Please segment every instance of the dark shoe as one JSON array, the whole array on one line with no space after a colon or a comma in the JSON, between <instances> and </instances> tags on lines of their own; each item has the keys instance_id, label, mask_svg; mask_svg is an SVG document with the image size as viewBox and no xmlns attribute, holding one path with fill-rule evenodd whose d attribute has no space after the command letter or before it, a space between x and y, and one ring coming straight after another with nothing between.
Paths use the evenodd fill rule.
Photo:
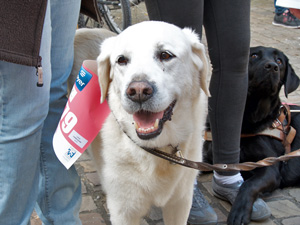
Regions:
<instances>
[{"instance_id":1,"label":"dark shoe","mask_svg":"<svg viewBox=\"0 0 300 225\"><path fill-rule=\"evenodd\" d=\"M217 197L221 199L230 202L232 205L238 193L239 189L243 182L244 181L236 182L237 183L223 185L218 183L214 177L213 176L212 186L213 194ZM251 216L251 220L254 221L261 221L266 219L270 217L271 215L271 211L266 203L260 198L259 198L254 202Z\"/></svg>"},{"instance_id":2,"label":"dark shoe","mask_svg":"<svg viewBox=\"0 0 300 225\"><path fill-rule=\"evenodd\" d=\"M275 13L274 19L272 23L273 25L286 27L287 28L300 28L300 20L296 18L293 14L291 14L289 10L286 10L285 12L281 14L277 14Z\"/></svg>"},{"instance_id":3,"label":"dark shoe","mask_svg":"<svg viewBox=\"0 0 300 225\"><path fill-rule=\"evenodd\" d=\"M217 215L216 213L206 200L197 185L194 185L194 190L192 206L190 212L188 219L188 223L192 225L213 225L217 224Z\"/></svg>"}]
</instances>

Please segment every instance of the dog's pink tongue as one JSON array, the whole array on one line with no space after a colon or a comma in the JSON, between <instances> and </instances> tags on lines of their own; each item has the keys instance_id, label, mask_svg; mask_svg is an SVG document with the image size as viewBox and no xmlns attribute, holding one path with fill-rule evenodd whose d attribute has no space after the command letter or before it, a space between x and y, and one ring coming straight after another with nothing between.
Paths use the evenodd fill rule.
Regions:
<instances>
[{"instance_id":1,"label":"dog's pink tongue","mask_svg":"<svg viewBox=\"0 0 300 225\"><path fill-rule=\"evenodd\" d=\"M161 119L163 116L164 112L152 113L154 112L139 111L141 112L134 113L133 116L134 121L138 124L140 128L149 128L153 126L156 120L157 119Z\"/></svg>"}]
</instances>

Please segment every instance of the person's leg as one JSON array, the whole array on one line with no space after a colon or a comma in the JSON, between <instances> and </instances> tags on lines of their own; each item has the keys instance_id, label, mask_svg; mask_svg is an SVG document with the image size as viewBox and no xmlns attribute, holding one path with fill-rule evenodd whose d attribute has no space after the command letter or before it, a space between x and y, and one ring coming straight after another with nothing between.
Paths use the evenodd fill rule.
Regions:
<instances>
[{"instance_id":1,"label":"person's leg","mask_svg":"<svg viewBox=\"0 0 300 225\"><path fill-rule=\"evenodd\" d=\"M49 78L44 75L45 79L43 87L37 87L37 83L36 68L0 61L0 224L11 225L27 225L29 221L37 199L38 192L40 161L40 147L42 127L48 111L49 92L50 86ZM50 45L50 39L44 38L41 48L41 55L44 61L49 61ZM50 33L48 30L43 30L43 37L48 37ZM47 66L42 69L48 70Z\"/></svg>"},{"instance_id":2,"label":"person's leg","mask_svg":"<svg viewBox=\"0 0 300 225\"><path fill-rule=\"evenodd\" d=\"M196 31L201 37L202 33L203 9L203 0L192 0L187 2L180 0L147 0L145 1L148 13L150 20L162 21L174 24L182 28L186 27L190 27L196 30Z\"/></svg>"},{"instance_id":3,"label":"person's leg","mask_svg":"<svg viewBox=\"0 0 300 225\"><path fill-rule=\"evenodd\" d=\"M11 225L17 224L24 225L28 223L37 198L38 190L39 165L41 133L42 125L48 109L48 99L46 87L40 88L36 86L37 78L35 74L37 69L31 67L18 65L1 61L0 64L0 224Z\"/></svg>"},{"instance_id":4,"label":"person's leg","mask_svg":"<svg viewBox=\"0 0 300 225\"><path fill-rule=\"evenodd\" d=\"M239 1L223 0L210 0L205 2L204 24L210 57L212 65L212 75L210 83L210 90L211 96L209 99L209 117L211 125L213 138L213 157L214 163L239 163L240 139L241 127L248 86L248 64L250 45L250 0Z\"/></svg>"},{"instance_id":5,"label":"person's leg","mask_svg":"<svg viewBox=\"0 0 300 225\"><path fill-rule=\"evenodd\" d=\"M281 14L285 12L287 9L288 8L280 7L281 6L276 6L276 1L278 0L274 0L275 13L277 14Z\"/></svg>"},{"instance_id":6,"label":"person's leg","mask_svg":"<svg viewBox=\"0 0 300 225\"><path fill-rule=\"evenodd\" d=\"M226 164L239 163L240 157L240 138L242 121L247 94L248 86L248 65L250 45L250 0L239 1L233 0L211 0L205 1L204 10L204 23L208 45L209 53L213 69L210 84L210 90L211 96L208 101L209 107L208 113L212 131L213 145L213 162L219 164ZM239 172L215 172L212 183L214 194L233 203L240 187L243 182L243 179ZM266 218L270 216L270 211L266 204L260 199L255 202L252 213L251 218Z\"/></svg>"},{"instance_id":7,"label":"person's leg","mask_svg":"<svg viewBox=\"0 0 300 225\"><path fill-rule=\"evenodd\" d=\"M182 28L189 27L193 29L198 33L201 38L202 34L203 8L203 0L194 0L187 2L180 0L146 0L146 5L150 20L162 21L174 24ZM197 179L194 185L194 190L192 206L189 216L188 220L189 224L206 224L208 225L217 223L217 216L215 212L211 206L210 206L201 192L197 184Z\"/></svg>"},{"instance_id":8,"label":"person's leg","mask_svg":"<svg viewBox=\"0 0 300 225\"><path fill-rule=\"evenodd\" d=\"M52 76L50 94L50 103L49 112L44 124L42 135L41 154L41 174L40 191L37 210L44 224L72 225L81 224L79 217L79 211L81 203L81 184L80 179L73 165L68 171L60 162L55 155L52 145L53 136L67 100L66 96L67 92L67 79L71 70L73 62L73 44L75 32L77 24L80 6L80 0L68 0L64 1L58 0L50 0L51 10L51 26L52 30L51 57L51 70Z\"/></svg>"}]
</instances>

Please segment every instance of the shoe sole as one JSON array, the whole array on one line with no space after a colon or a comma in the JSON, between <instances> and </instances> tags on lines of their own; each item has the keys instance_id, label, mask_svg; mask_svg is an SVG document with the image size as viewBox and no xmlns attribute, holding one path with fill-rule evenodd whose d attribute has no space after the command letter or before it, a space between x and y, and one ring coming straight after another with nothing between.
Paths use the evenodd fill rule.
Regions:
<instances>
[{"instance_id":1,"label":"shoe sole","mask_svg":"<svg viewBox=\"0 0 300 225\"><path fill-rule=\"evenodd\" d=\"M290 26L278 23L274 22L272 22L273 25L287 28L294 29L299 29L300 27L300 26Z\"/></svg>"},{"instance_id":2,"label":"shoe sole","mask_svg":"<svg viewBox=\"0 0 300 225\"><path fill-rule=\"evenodd\" d=\"M270 213L263 216L259 218L251 218L250 217L251 221L258 222L263 221L267 219L271 216L271 211ZM227 202L231 203L232 206L232 203L226 198L222 196L216 192L212 189L213 195L218 198Z\"/></svg>"}]
</instances>

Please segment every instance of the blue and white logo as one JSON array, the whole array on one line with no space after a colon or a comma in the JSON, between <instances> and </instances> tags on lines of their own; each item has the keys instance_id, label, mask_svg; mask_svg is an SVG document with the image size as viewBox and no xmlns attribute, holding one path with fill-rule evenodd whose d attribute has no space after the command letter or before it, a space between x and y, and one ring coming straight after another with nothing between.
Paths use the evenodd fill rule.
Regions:
<instances>
[{"instance_id":1,"label":"blue and white logo","mask_svg":"<svg viewBox=\"0 0 300 225\"><path fill-rule=\"evenodd\" d=\"M68 148L67 155L70 159L71 158L76 154L76 151L74 149Z\"/></svg>"},{"instance_id":2,"label":"blue and white logo","mask_svg":"<svg viewBox=\"0 0 300 225\"><path fill-rule=\"evenodd\" d=\"M88 83L91 79L92 78L92 74L90 73L82 67L81 68L77 77L76 82L76 87L80 90L78 91L82 91L84 88Z\"/></svg>"}]
</instances>

